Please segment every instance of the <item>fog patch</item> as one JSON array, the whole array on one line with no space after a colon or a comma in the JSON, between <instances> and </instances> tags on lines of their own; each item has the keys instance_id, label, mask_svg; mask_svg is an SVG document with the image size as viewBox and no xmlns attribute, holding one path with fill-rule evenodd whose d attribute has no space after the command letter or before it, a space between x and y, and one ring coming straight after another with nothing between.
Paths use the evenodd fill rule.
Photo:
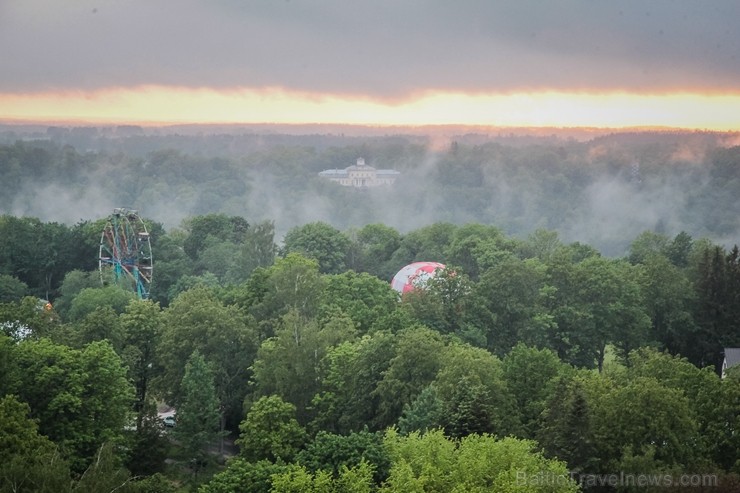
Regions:
<instances>
[{"instance_id":1,"label":"fog patch","mask_svg":"<svg viewBox=\"0 0 740 493\"><path fill-rule=\"evenodd\" d=\"M40 218L47 222L55 222L70 224L107 216L112 209L117 206L110 196L102 189L94 187L86 190L82 193L55 183L50 184L29 186L24 187L23 191L17 195L10 208L10 214L20 217L27 216Z\"/></svg>"},{"instance_id":2,"label":"fog patch","mask_svg":"<svg viewBox=\"0 0 740 493\"><path fill-rule=\"evenodd\" d=\"M670 232L683 229L678 212L685 207L685 197L681 190L667 185L647 187L615 177L597 180L585 189L585 202L580 212L572 223L563 230L562 235L567 240L588 243L608 255L621 255L625 253L630 242L642 232L648 230Z\"/></svg>"}]
</instances>

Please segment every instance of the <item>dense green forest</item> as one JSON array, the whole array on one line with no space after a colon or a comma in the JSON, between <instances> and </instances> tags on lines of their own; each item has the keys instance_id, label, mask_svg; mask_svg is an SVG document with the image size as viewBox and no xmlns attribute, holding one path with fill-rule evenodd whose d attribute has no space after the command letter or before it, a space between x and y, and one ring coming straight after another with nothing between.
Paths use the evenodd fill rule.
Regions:
<instances>
[{"instance_id":1,"label":"dense green forest","mask_svg":"<svg viewBox=\"0 0 740 493\"><path fill-rule=\"evenodd\" d=\"M6 215L0 217L0 319L4 334L0 337L1 491L276 491L615 491L594 479L617 473L663 478L656 491L682 491L678 479L692 473L715 485L706 491L736 491L740 483L740 375L718 376L723 347L740 346L740 254L708 240L646 231L633 239L624 258L607 258L587 244L562 242L554 231L538 230L520 240L493 226L440 222L405 233L379 223L342 231L322 221L292 227L277 246L273 222L250 223L240 216L210 214L191 217L171 231L149 220L156 270L149 301L113 285L102 286L95 266L101 221L68 225ZM399 297L388 281L403 264L429 258L448 265L423 287ZM175 427L164 429L155 411L166 402L178 409ZM218 443L233 443L239 452L225 463ZM618 491L652 491L623 484ZM53 309L45 308L40 298L51 300Z\"/></svg>"},{"instance_id":2,"label":"dense green forest","mask_svg":"<svg viewBox=\"0 0 740 493\"><path fill-rule=\"evenodd\" d=\"M719 134L614 134L583 141L554 138L523 139L465 135L437 146L419 136L200 136L175 150L178 136L118 135L49 128L44 140L16 140L0 147L0 352L0 492L411 492L738 491L740 487L740 372L720 376L724 347L740 347L740 253L737 246L740 216L740 151ZM117 206L137 207L147 223L154 259L154 278L147 301L113 283L100 284L98 245L108 214ZM403 176L392 188L357 191L319 180L318 170L347 167L359 155L378 167L399 169ZM422 287L401 296L389 286L394 273L412 261L436 261L447 265ZM176 408L175 426L164 426L159 410Z\"/></svg>"}]
</instances>

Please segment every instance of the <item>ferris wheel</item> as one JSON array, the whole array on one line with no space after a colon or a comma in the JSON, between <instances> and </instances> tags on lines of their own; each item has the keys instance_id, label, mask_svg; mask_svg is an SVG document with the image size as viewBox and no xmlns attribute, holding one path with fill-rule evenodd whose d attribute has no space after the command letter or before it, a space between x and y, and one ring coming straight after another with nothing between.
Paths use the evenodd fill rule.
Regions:
<instances>
[{"instance_id":1,"label":"ferris wheel","mask_svg":"<svg viewBox=\"0 0 740 493\"><path fill-rule=\"evenodd\" d=\"M99 254L99 270L103 284L114 283L130 291L135 292L140 299L148 299L152 279L153 267L150 237L144 222L139 216L137 211L124 208L116 208L111 215L101 235Z\"/></svg>"}]
</instances>

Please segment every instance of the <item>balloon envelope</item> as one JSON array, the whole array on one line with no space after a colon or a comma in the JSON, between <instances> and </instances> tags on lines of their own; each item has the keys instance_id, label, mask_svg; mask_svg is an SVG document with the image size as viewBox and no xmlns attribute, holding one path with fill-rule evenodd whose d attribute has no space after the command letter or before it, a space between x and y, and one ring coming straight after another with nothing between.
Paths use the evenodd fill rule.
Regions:
<instances>
[{"instance_id":1,"label":"balloon envelope","mask_svg":"<svg viewBox=\"0 0 740 493\"><path fill-rule=\"evenodd\" d=\"M438 269L444 269L446 265L435 262L415 262L404 267L395 275L391 283L392 288L402 294L411 291L417 287L421 287L425 284L427 280L433 277Z\"/></svg>"}]
</instances>

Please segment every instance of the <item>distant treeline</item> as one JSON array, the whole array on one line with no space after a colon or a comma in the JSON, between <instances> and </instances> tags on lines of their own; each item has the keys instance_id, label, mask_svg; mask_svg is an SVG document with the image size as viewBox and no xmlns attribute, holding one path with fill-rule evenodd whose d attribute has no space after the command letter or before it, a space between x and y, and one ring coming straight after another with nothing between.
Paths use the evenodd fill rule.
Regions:
<instances>
[{"instance_id":1,"label":"distant treeline","mask_svg":"<svg viewBox=\"0 0 740 493\"><path fill-rule=\"evenodd\" d=\"M402 135L377 136L234 134L206 135L156 135L126 128L111 135L95 128L68 129L56 128L47 130L43 140L20 140L0 146L0 212L72 224L84 219L105 217L114 207L131 207L171 229L190 216L217 213L246 217L255 222L273 220L279 237L299 224L322 220L342 230L380 222L404 232L438 222L490 224L521 238L540 228L557 231L564 240L586 242L610 256L623 256L631 240L646 229L672 236L684 230L695 237L707 237L728 247L740 240L740 152L731 134L650 132L603 135L584 142L554 137L470 134L449 138ZM324 181L317 176L322 169L342 169L352 164L361 156L372 167L397 169L402 175L393 187L357 191Z\"/></svg>"}]
</instances>

